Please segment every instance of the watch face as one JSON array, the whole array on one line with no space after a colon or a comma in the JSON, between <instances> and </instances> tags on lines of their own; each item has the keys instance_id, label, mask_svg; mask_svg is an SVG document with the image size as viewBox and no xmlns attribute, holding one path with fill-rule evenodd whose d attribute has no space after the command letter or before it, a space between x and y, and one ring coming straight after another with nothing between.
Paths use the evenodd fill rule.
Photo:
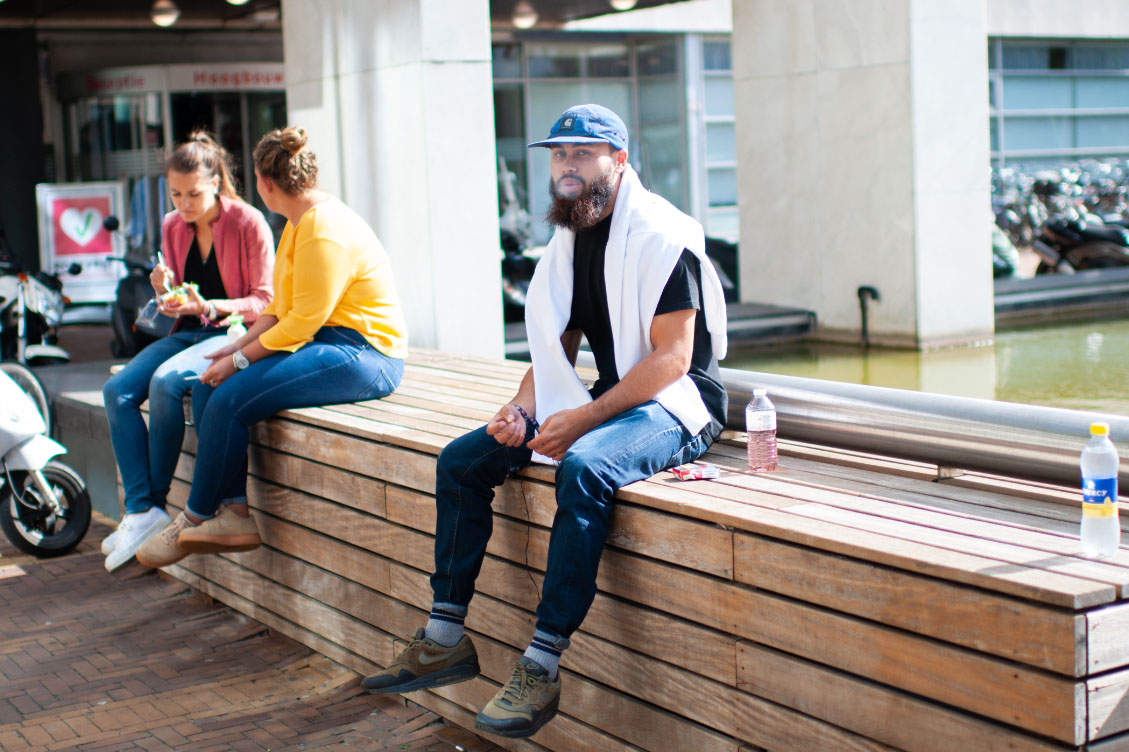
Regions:
<instances>
[{"instance_id":1,"label":"watch face","mask_svg":"<svg viewBox=\"0 0 1129 752\"><path fill-rule=\"evenodd\" d=\"M237 370L241 370L249 366L249 359L240 351L236 351L233 355L233 361Z\"/></svg>"}]
</instances>

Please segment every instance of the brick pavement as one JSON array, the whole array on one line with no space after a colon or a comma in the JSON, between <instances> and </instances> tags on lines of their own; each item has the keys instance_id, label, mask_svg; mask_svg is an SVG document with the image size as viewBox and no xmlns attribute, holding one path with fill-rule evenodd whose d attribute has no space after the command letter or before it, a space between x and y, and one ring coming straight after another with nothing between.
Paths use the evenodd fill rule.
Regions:
<instances>
[{"instance_id":1,"label":"brick pavement","mask_svg":"<svg viewBox=\"0 0 1129 752\"><path fill-rule=\"evenodd\" d=\"M154 571L131 564L112 575L105 572L98 545L110 529L97 521L76 552L55 560L39 560L23 555L0 536L0 750L7 752L74 750L89 752L192 750L197 752L331 750L407 750L487 752L500 749L403 698L368 695L360 690L358 674Z\"/></svg>"}]
</instances>

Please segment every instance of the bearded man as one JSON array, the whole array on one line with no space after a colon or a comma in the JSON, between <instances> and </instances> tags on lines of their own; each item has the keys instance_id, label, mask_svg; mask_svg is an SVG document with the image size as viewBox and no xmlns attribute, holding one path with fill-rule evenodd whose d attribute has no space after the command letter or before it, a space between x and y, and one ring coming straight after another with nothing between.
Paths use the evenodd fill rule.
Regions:
<instances>
[{"instance_id":1,"label":"bearded man","mask_svg":"<svg viewBox=\"0 0 1129 752\"><path fill-rule=\"evenodd\" d=\"M559 660L594 599L598 567L612 518L614 495L619 487L700 457L723 430L728 403L717 366L726 349L726 318L721 284L705 253L702 226L644 187L628 162L627 128L616 113L596 104L566 109L546 138L529 146L550 148L552 205L546 217L557 229L536 270L527 294L526 319L532 363L514 397L484 426L451 442L438 457L436 487L437 515L432 609L429 620L388 668L363 680L364 689L375 693L406 692L468 680L479 672L476 650L462 627L491 532L493 491L511 473L535 461L555 462L557 503L536 627L529 647L514 665L511 678L476 717L477 729L509 737L530 737L557 713L560 691ZM586 390L574 367L582 335L595 357L599 379Z\"/></svg>"}]
</instances>

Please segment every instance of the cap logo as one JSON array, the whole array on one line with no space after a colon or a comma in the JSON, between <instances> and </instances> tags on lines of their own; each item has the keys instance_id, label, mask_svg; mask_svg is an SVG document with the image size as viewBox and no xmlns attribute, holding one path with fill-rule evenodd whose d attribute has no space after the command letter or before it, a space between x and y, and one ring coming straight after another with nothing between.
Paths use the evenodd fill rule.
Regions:
<instances>
[{"instance_id":1,"label":"cap logo","mask_svg":"<svg viewBox=\"0 0 1129 752\"><path fill-rule=\"evenodd\" d=\"M568 129L572 129L574 123L575 117L567 117L562 121L561 126L562 130Z\"/></svg>"}]
</instances>

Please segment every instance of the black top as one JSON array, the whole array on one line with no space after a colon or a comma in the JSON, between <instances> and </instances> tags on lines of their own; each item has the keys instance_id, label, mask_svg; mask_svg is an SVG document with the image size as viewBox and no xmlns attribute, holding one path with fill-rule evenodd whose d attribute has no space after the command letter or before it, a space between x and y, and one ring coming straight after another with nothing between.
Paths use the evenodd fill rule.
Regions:
<instances>
[{"instance_id":1,"label":"black top","mask_svg":"<svg viewBox=\"0 0 1129 752\"><path fill-rule=\"evenodd\" d=\"M193 282L197 284L199 293L205 300L214 299L223 299L227 297L220 273L214 246L206 262L202 258L197 241L194 237L186 257L184 275L185 282ZM179 330L199 329L203 325L197 316L186 316L179 319Z\"/></svg>"},{"instance_id":2,"label":"black top","mask_svg":"<svg viewBox=\"0 0 1129 752\"><path fill-rule=\"evenodd\" d=\"M604 276L604 262L611 221L610 216L592 227L577 231L574 252L574 281L571 315L566 330L582 330L594 355L599 378L590 390L594 400L619 381L614 354L614 344ZM725 424L728 403L727 394L721 382L719 367L712 349L712 339L705 322L703 295L700 282L700 264L692 252L685 250L669 277L656 307L655 315L685 310L696 310L694 347L688 375L694 382L711 417L711 422L701 430L711 442L719 436Z\"/></svg>"}]
</instances>

